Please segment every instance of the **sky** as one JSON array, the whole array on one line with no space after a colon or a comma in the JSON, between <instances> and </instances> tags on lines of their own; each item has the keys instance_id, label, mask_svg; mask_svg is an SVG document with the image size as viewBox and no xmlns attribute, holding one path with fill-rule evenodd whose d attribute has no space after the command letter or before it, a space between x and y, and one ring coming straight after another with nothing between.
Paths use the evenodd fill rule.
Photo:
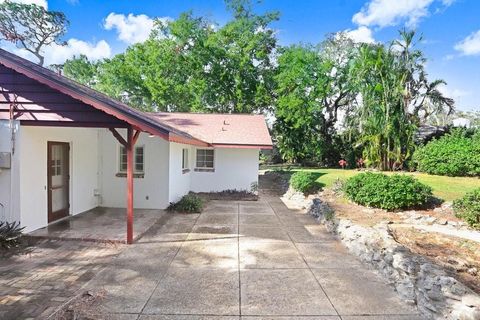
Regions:
<instances>
[{"instance_id":1,"label":"sky","mask_svg":"<svg viewBox=\"0 0 480 320\"><path fill-rule=\"evenodd\" d=\"M354 40L360 42L377 42L386 43L398 37L398 30L402 28L413 29L424 38L418 45L424 52L428 60L426 67L431 80L441 78L449 84L442 88L445 94L455 99L457 109L466 111L475 110L480 111L480 5L480 1L476 0L264 0L255 5L255 11L262 13L268 11L279 11L281 15L279 21L272 26L277 32L280 45L288 45L296 43L319 43L329 34L344 31ZM107 58L124 51L127 46L146 39L153 24L153 19L175 19L183 12L191 10L196 15L207 17L221 25L231 18L222 0L171 0L167 1L157 0L14 0L18 2L35 3L51 10L64 12L70 21L69 29L64 39L68 42L66 47L52 46L45 50L47 64L63 62L74 55L85 54L92 60ZM34 59L11 44L2 42L1 47L28 58Z\"/></svg>"}]
</instances>

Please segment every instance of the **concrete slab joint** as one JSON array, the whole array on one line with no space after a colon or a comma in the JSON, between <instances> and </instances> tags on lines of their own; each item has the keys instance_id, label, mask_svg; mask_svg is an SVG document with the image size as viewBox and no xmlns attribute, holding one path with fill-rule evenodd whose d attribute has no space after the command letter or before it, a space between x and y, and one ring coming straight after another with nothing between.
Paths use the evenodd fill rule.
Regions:
<instances>
[{"instance_id":1,"label":"concrete slab joint","mask_svg":"<svg viewBox=\"0 0 480 320\"><path fill-rule=\"evenodd\" d=\"M449 275L443 268L412 252L395 241L389 232L387 224L380 224L373 227L363 227L348 220L335 217L330 208L318 198L309 200L307 204L307 211L319 221L324 224L329 231L337 235L340 240L349 250L353 254L377 270L382 277L393 286L400 296L408 303L417 307L425 319L480 319L480 296L476 294L469 288Z\"/></svg>"}]
</instances>

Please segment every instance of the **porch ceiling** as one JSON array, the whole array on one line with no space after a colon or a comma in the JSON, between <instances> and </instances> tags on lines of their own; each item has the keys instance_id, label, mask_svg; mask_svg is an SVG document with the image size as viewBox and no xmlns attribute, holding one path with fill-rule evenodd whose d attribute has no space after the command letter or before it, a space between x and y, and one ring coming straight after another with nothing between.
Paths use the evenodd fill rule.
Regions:
<instances>
[{"instance_id":1,"label":"porch ceiling","mask_svg":"<svg viewBox=\"0 0 480 320\"><path fill-rule=\"evenodd\" d=\"M116 128L129 127L158 136L170 141L181 141L185 143L203 146L208 146L208 143L200 140L183 131L146 117L144 113L94 90L20 57L0 49L0 119L18 119L24 125L87 127L99 127Z\"/></svg>"}]
</instances>

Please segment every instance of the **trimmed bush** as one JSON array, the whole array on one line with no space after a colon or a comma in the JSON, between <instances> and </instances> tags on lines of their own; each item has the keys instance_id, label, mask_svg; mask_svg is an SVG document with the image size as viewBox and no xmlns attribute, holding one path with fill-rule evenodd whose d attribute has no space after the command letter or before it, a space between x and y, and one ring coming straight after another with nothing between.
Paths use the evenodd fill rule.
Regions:
<instances>
[{"instance_id":1,"label":"trimmed bush","mask_svg":"<svg viewBox=\"0 0 480 320\"><path fill-rule=\"evenodd\" d=\"M361 173L347 180L344 189L346 196L355 203L366 206L388 210L405 209L424 205L429 201L432 196L432 191L430 187L423 184L413 177L406 175L394 174L389 176L381 173Z\"/></svg>"},{"instance_id":2,"label":"trimmed bush","mask_svg":"<svg viewBox=\"0 0 480 320\"><path fill-rule=\"evenodd\" d=\"M480 229L480 187L471 192L466 194L463 198L455 200L453 203L453 207L457 217L461 218L471 226L476 229Z\"/></svg>"},{"instance_id":3,"label":"trimmed bush","mask_svg":"<svg viewBox=\"0 0 480 320\"><path fill-rule=\"evenodd\" d=\"M318 173L305 171L298 171L291 175L290 180L290 186L295 190L301 192L305 194L308 193L312 193L318 190L320 186L317 182L319 175Z\"/></svg>"},{"instance_id":4,"label":"trimmed bush","mask_svg":"<svg viewBox=\"0 0 480 320\"><path fill-rule=\"evenodd\" d=\"M175 203L171 203L167 210L172 211L187 213L200 213L203 209L203 201L199 196L190 193L182 197L179 201Z\"/></svg>"},{"instance_id":5,"label":"trimmed bush","mask_svg":"<svg viewBox=\"0 0 480 320\"><path fill-rule=\"evenodd\" d=\"M415 151L413 158L418 170L430 174L452 176L480 176L480 131L469 138L465 130L457 129L437 140L433 140Z\"/></svg>"}]
</instances>

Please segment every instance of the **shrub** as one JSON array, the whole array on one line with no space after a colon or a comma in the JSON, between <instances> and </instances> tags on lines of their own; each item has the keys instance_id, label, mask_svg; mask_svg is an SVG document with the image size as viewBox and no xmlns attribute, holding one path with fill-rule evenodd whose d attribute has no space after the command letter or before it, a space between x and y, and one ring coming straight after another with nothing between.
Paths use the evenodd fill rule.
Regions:
<instances>
[{"instance_id":1,"label":"shrub","mask_svg":"<svg viewBox=\"0 0 480 320\"><path fill-rule=\"evenodd\" d=\"M290 180L290 186L295 190L304 193L304 194L314 192L319 189L320 185L316 182L320 174L312 172L304 171L298 171L291 175Z\"/></svg>"},{"instance_id":2,"label":"shrub","mask_svg":"<svg viewBox=\"0 0 480 320\"><path fill-rule=\"evenodd\" d=\"M347 180L344 190L349 199L361 205L389 210L404 209L426 204L432 198L432 191L430 187L423 184L411 176L396 174L389 176L379 173L361 173Z\"/></svg>"},{"instance_id":3,"label":"shrub","mask_svg":"<svg viewBox=\"0 0 480 320\"><path fill-rule=\"evenodd\" d=\"M457 129L439 139L435 139L415 151L413 159L419 171L431 174L453 176L480 176L480 131L469 137L465 130Z\"/></svg>"},{"instance_id":4,"label":"shrub","mask_svg":"<svg viewBox=\"0 0 480 320\"><path fill-rule=\"evenodd\" d=\"M0 222L0 249L8 249L12 248L17 247L21 244L21 238L24 227L20 227L20 222L15 222L11 223L5 222Z\"/></svg>"},{"instance_id":5,"label":"shrub","mask_svg":"<svg viewBox=\"0 0 480 320\"><path fill-rule=\"evenodd\" d=\"M203 209L203 200L198 196L194 194L188 194L184 196L176 203L171 203L167 210L171 211L181 212L188 213L200 213Z\"/></svg>"},{"instance_id":6,"label":"shrub","mask_svg":"<svg viewBox=\"0 0 480 320\"><path fill-rule=\"evenodd\" d=\"M453 203L453 207L457 217L458 217L464 220L471 226L475 228L480 229L480 188L466 194L463 198L455 200Z\"/></svg>"}]
</instances>

